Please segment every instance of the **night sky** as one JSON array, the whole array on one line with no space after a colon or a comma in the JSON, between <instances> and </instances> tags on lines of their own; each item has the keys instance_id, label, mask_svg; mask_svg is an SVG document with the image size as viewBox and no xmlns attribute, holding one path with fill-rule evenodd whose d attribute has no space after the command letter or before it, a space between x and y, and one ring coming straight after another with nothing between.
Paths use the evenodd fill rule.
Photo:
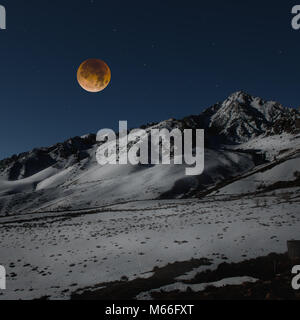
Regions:
<instances>
[{"instance_id":1,"label":"night sky","mask_svg":"<svg viewBox=\"0 0 300 320\"><path fill-rule=\"evenodd\" d=\"M0 30L0 92L1 96L0 159L35 147L48 146L71 137L97 131L102 128L117 128L119 120L128 120L130 128L149 122L198 114L205 108L224 99L233 92L243 90L251 94L278 101L287 106L298 107L300 102L300 32L291 28L291 8L298 2L285 0L269 1L200 1L153 0L149 1L56 0L0 0L0 4L5 6L7 11L7 30ZM77 83L76 72L80 63L89 58L101 58L111 67L112 80L108 88L97 94L85 92Z\"/></svg>"}]
</instances>

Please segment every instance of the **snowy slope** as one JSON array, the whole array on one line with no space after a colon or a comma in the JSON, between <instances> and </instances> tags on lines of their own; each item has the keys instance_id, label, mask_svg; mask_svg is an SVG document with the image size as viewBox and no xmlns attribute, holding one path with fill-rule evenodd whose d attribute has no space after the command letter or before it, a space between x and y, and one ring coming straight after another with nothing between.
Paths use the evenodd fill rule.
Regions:
<instances>
[{"instance_id":1,"label":"snowy slope","mask_svg":"<svg viewBox=\"0 0 300 320\"><path fill-rule=\"evenodd\" d=\"M256 192L260 192L271 187L279 184L286 185L285 182L291 182L289 184L300 185L300 135L296 135L282 134L258 139L254 139L246 143L239 146L240 149L248 150L249 148L259 150L266 155L269 162L264 165L258 166L251 170L244 176L242 175L238 180L228 184L224 187L218 189L217 194L244 194ZM272 189L276 190L276 187Z\"/></svg>"},{"instance_id":2,"label":"snowy slope","mask_svg":"<svg viewBox=\"0 0 300 320\"><path fill-rule=\"evenodd\" d=\"M255 192L261 190L278 182L295 181L298 173L300 177L300 153L298 156L279 164L276 166L268 170L256 173L245 178L241 179L218 190L218 194L243 194Z\"/></svg>"},{"instance_id":3,"label":"snowy slope","mask_svg":"<svg viewBox=\"0 0 300 320\"><path fill-rule=\"evenodd\" d=\"M49 177L45 173L43 181L40 174L17 181L6 181L1 184L2 195L17 191L14 195L1 196L2 203L6 203L2 210L2 216L8 212L7 203L11 204L14 210L13 214L25 212L38 211L59 210L67 208L80 209L80 208L97 207L109 204L133 200L155 199L168 192L173 197L178 197L195 189L203 189L207 186L221 181L229 175L233 175L245 172L254 166L251 156L234 152L220 152L213 150L206 150L205 160L207 164L204 174L200 177L185 176L185 165L157 165L153 166L111 165L100 166L93 157L84 163L86 169L82 170L80 165L76 165L55 173ZM33 191L33 184L36 184L36 191ZM51 169L46 169L47 173Z\"/></svg>"}]
</instances>

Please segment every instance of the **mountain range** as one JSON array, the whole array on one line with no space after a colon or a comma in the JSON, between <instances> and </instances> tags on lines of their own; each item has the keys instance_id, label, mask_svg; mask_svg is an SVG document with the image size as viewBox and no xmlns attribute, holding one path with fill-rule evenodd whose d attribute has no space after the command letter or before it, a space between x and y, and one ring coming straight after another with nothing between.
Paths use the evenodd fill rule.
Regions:
<instances>
[{"instance_id":1,"label":"mountain range","mask_svg":"<svg viewBox=\"0 0 300 320\"><path fill-rule=\"evenodd\" d=\"M157 123L151 123L140 127L149 130L153 128L205 129L205 169L203 175L191 177L185 176L185 165L157 165L153 166L111 165L100 166L96 160L96 151L99 145L94 134L76 137L49 147L35 149L0 161L0 215L4 216L28 213L74 210L87 210L137 200L201 197L213 193L221 195L226 194L258 193L264 190L275 190L279 186L299 186L300 175L298 170L300 151L300 114L298 110L284 107L278 102L264 100L240 91L231 95L224 101L211 106L198 115L189 116L179 120L171 119Z\"/></svg>"}]
</instances>

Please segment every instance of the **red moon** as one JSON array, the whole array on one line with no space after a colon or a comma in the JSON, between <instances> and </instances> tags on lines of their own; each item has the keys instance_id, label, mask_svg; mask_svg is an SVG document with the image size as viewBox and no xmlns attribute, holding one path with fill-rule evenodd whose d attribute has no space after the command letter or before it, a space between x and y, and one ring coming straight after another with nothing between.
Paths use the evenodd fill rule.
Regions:
<instances>
[{"instance_id":1,"label":"red moon","mask_svg":"<svg viewBox=\"0 0 300 320\"><path fill-rule=\"evenodd\" d=\"M78 69L77 74L77 78L78 82L83 89L89 92L93 92L94 93L99 92L105 89L109 84L111 80L111 71L107 64L103 61L99 59L88 59L81 64Z\"/></svg>"}]
</instances>

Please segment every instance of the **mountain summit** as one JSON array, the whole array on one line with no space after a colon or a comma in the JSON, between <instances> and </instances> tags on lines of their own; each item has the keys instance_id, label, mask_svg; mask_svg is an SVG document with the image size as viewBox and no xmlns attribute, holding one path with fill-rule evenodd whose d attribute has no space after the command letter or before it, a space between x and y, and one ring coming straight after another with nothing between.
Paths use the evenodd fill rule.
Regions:
<instances>
[{"instance_id":1,"label":"mountain summit","mask_svg":"<svg viewBox=\"0 0 300 320\"><path fill-rule=\"evenodd\" d=\"M213 108L213 112L209 120L209 128L214 128L218 134L224 135L225 139L234 143L246 142L255 137L262 135L271 133L296 132L296 126L295 122L300 113L294 109L286 108L274 101L266 101L258 97L254 97L241 91L239 91L229 96L224 102ZM291 125L280 128L278 123L285 123L287 122Z\"/></svg>"}]
</instances>

